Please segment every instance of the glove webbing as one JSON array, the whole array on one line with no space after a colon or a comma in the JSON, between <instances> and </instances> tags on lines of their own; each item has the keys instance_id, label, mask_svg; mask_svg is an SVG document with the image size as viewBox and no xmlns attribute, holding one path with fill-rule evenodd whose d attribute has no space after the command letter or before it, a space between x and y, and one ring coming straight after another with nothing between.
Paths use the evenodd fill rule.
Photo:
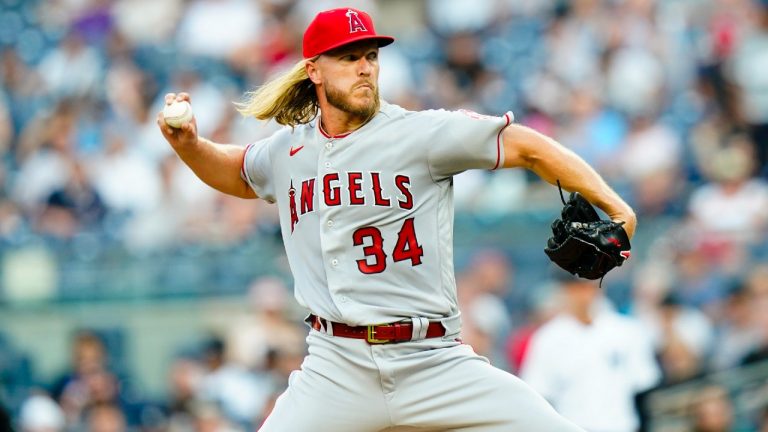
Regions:
<instances>
[{"instance_id":1,"label":"glove webbing","mask_svg":"<svg viewBox=\"0 0 768 432\"><path fill-rule=\"evenodd\" d=\"M559 179L557 179L556 182L559 192L561 200L564 206L567 205L566 201L565 201L562 187ZM602 289L602 283L605 276L605 273L600 279L598 285L599 288Z\"/></svg>"}]
</instances>

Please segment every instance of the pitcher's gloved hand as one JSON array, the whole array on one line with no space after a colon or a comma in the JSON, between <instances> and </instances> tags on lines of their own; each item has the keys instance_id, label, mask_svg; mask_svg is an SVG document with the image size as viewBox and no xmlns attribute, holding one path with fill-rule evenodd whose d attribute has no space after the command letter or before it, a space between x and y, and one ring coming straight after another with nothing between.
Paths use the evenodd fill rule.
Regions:
<instances>
[{"instance_id":1,"label":"pitcher's gloved hand","mask_svg":"<svg viewBox=\"0 0 768 432\"><path fill-rule=\"evenodd\" d=\"M624 261L630 257L630 251L631 247L629 238L621 223L607 220L601 220L593 206L582 196L575 192L570 194L569 199L565 204L561 214L561 218L554 221L552 225L553 236L548 239L545 252L552 261L565 270L580 277L588 279L600 279L613 268L622 265Z\"/></svg>"}]
</instances>

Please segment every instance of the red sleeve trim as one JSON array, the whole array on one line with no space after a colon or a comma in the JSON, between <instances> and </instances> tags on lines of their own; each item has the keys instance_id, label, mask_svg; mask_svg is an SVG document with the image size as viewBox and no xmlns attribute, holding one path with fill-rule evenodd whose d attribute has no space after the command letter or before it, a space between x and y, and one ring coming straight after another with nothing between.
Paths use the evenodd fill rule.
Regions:
<instances>
[{"instance_id":1,"label":"red sleeve trim","mask_svg":"<svg viewBox=\"0 0 768 432\"><path fill-rule=\"evenodd\" d=\"M501 135L503 131L511 122L510 117L508 112L504 115L506 123L499 131L497 135L497 157L496 164L492 170L496 170L500 166L501 160L501 148L502 142Z\"/></svg>"}]
</instances>

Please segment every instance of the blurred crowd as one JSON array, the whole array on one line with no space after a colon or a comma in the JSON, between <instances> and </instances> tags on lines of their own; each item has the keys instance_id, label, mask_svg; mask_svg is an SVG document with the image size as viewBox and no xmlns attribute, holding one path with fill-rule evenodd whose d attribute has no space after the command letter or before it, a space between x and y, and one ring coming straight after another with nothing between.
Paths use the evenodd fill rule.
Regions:
<instances>
[{"instance_id":1,"label":"blurred crowd","mask_svg":"<svg viewBox=\"0 0 768 432\"><path fill-rule=\"evenodd\" d=\"M634 206L639 216L638 252L630 263L604 282L617 312L633 318L647 335L660 373L653 386L665 386L768 358L768 73L768 0L453 0L389 1L355 0L355 7L371 12L381 33L395 35L397 42L381 51L381 94L387 100L410 109L465 108L490 115L513 110L517 121L552 136L587 160ZM231 247L277 229L274 207L227 197L204 187L172 153L154 124L166 92L187 91L191 95L200 133L219 142L246 144L272 133L278 126L238 117L232 105L244 92L299 61L302 30L317 11L345 4L339 1L253 0L0 0L0 244L4 252L35 242L87 255L115 246L139 255L198 244ZM72 370L27 399L14 413L25 431L60 430L118 431L141 426L145 430L245 431L257 425L303 356L303 327L285 314L285 287L275 288L276 281L260 280L255 291L267 291L255 316L180 356L170 369L168 401L140 402L125 381L129 370L110 370L108 348L95 333L76 336ZM521 254L510 239L509 249L479 251L463 263L457 276L464 319L464 340L499 366L520 372L537 329L564 311L559 280L523 286L518 281L543 280L509 258ZM512 215L558 204L536 179L521 170L496 173L468 172L456 177L456 206L460 214ZM698 431L731 431L735 415L726 390L714 388L691 412Z\"/></svg>"},{"instance_id":2,"label":"blurred crowd","mask_svg":"<svg viewBox=\"0 0 768 432\"><path fill-rule=\"evenodd\" d=\"M73 431L116 432L132 430L182 432L192 431L231 432L254 430L268 414L276 398L286 386L291 371L298 369L304 356L304 338L306 333L302 326L286 315L291 307L289 291L278 278L265 278L252 285L250 300L254 309L239 316L231 316L231 325L217 334L205 335L187 346L180 342L167 368L167 397L161 400L150 399L137 388L120 354L120 339L102 330L83 329L73 334L69 367L49 384L32 386L18 411L18 430L32 432Z\"/></svg>"}]
</instances>

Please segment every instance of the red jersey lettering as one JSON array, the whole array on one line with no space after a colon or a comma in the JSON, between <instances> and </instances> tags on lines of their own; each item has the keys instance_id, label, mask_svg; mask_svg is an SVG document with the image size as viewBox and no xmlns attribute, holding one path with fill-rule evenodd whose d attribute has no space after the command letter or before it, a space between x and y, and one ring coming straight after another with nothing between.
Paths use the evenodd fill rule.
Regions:
<instances>
[{"instance_id":1,"label":"red jersey lettering","mask_svg":"<svg viewBox=\"0 0 768 432\"><path fill-rule=\"evenodd\" d=\"M338 182L339 180L339 173L332 173L330 174L326 174L323 179L323 189L325 204L328 206L337 206L341 204L340 186L331 187L331 182L335 181Z\"/></svg>"},{"instance_id":2,"label":"red jersey lettering","mask_svg":"<svg viewBox=\"0 0 768 432\"><path fill-rule=\"evenodd\" d=\"M407 210L413 208L413 198L409 190L410 182L410 177L403 175L397 175L395 178L395 182L396 186L400 191L405 198L405 200L398 200L399 207Z\"/></svg>"},{"instance_id":3,"label":"red jersey lettering","mask_svg":"<svg viewBox=\"0 0 768 432\"><path fill-rule=\"evenodd\" d=\"M349 200L350 205L364 205L365 203L364 196L360 196L359 194L362 188L362 172L348 172L348 187L350 202Z\"/></svg>"},{"instance_id":4,"label":"red jersey lettering","mask_svg":"<svg viewBox=\"0 0 768 432\"><path fill-rule=\"evenodd\" d=\"M311 178L302 182L302 187L300 203L301 201L301 213L302 215L308 212L312 212L313 208L314 192L315 178Z\"/></svg>"},{"instance_id":5,"label":"red jersey lettering","mask_svg":"<svg viewBox=\"0 0 768 432\"><path fill-rule=\"evenodd\" d=\"M388 198L384 198L382 194L382 190L379 173L371 173L372 187L374 197L374 201L375 205L380 206L385 206L389 207L391 204L391 200Z\"/></svg>"},{"instance_id":6,"label":"red jersey lettering","mask_svg":"<svg viewBox=\"0 0 768 432\"><path fill-rule=\"evenodd\" d=\"M289 191L289 207L291 222L291 232L293 232L295 227L299 220L296 210L295 193L295 189L291 180Z\"/></svg>"}]
</instances>

